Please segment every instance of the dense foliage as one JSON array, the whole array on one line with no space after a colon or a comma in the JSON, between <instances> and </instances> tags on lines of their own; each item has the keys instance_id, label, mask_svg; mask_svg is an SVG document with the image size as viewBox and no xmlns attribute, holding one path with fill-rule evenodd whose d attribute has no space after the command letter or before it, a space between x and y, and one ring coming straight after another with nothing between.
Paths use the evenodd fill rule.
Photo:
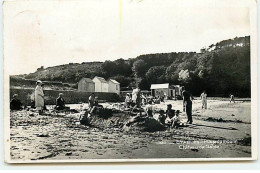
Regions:
<instances>
[{"instance_id":1,"label":"dense foliage","mask_svg":"<svg viewBox=\"0 0 260 173\"><path fill-rule=\"evenodd\" d=\"M141 89L149 90L152 83L166 83L183 85L195 95L197 95L205 89L210 96L227 96L231 93L235 94L235 96L250 97L250 37L246 36L222 41L218 43L210 45L208 48L203 48L200 53L192 52L164 53L141 55L135 58L129 59L128 60L120 59L114 61L96 62L88 62L80 64L74 63L59 66L51 67L45 69L41 67L34 73L26 75L25 78L67 82L72 83L76 83L83 77L93 78L95 76L102 76L107 79L112 78L121 83L122 89L131 87L137 85L139 85Z\"/></svg>"}]
</instances>

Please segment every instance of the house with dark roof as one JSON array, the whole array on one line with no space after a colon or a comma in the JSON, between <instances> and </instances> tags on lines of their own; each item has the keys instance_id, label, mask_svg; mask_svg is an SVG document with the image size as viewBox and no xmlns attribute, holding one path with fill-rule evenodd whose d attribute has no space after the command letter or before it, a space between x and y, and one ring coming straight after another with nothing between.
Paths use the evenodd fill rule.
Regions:
<instances>
[{"instance_id":1,"label":"house with dark roof","mask_svg":"<svg viewBox=\"0 0 260 173\"><path fill-rule=\"evenodd\" d=\"M85 92L95 92L95 83L89 78L82 78L78 83L78 91Z\"/></svg>"}]
</instances>

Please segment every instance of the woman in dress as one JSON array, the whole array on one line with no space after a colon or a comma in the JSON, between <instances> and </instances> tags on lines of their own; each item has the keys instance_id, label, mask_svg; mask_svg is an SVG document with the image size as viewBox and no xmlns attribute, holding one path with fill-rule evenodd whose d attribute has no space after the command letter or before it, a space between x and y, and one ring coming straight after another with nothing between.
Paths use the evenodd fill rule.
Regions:
<instances>
[{"instance_id":1,"label":"woman in dress","mask_svg":"<svg viewBox=\"0 0 260 173\"><path fill-rule=\"evenodd\" d=\"M42 83L39 79L36 83L37 87L36 85L35 92L35 106L39 113L40 114L42 114L44 105L44 95L42 87Z\"/></svg>"}]
</instances>

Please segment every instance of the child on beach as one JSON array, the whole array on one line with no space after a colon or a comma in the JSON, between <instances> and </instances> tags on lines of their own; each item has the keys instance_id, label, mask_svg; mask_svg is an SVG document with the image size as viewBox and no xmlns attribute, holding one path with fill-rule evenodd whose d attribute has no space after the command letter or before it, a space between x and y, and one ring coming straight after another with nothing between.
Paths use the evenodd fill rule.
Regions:
<instances>
[{"instance_id":1,"label":"child on beach","mask_svg":"<svg viewBox=\"0 0 260 173\"><path fill-rule=\"evenodd\" d=\"M180 111L178 109L175 113L175 115L172 119L173 123L172 121L172 127L178 128L180 125L180 119L179 115Z\"/></svg>"},{"instance_id":2,"label":"child on beach","mask_svg":"<svg viewBox=\"0 0 260 173\"><path fill-rule=\"evenodd\" d=\"M175 110L172 109L172 105L170 104L167 105L166 116L167 116L165 120L165 124L169 126L172 126L173 121L172 117L173 118L175 114Z\"/></svg>"}]
</instances>

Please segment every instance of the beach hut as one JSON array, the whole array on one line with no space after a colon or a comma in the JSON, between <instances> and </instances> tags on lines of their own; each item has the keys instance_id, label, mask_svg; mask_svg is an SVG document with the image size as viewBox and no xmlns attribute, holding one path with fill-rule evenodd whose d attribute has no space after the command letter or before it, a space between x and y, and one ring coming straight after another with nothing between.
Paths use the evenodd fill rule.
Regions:
<instances>
[{"instance_id":1,"label":"beach hut","mask_svg":"<svg viewBox=\"0 0 260 173\"><path fill-rule=\"evenodd\" d=\"M95 92L108 92L108 83L103 77L99 77L97 76L92 79L92 80L95 84Z\"/></svg>"},{"instance_id":2,"label":"beach hut","mask_svg":"<svg viewBox=\"0 0 260 173\"><path fill-rule=\"evenodd\" d=\"M95 83L89 78L82 78L78 83L78 91L85 92L95 92Z\"/></svg>"},{"instance_id":3,"label":"beach hut","mask_svg":"<svg viewBox=\"0 0 260 173\"><path fill-rule=\"evenodd\" d=\"M165 96L169 98L177 98L182 96L182 86L178 85L169 85L169 83L165 83L163 84L152 84L150 90L151 88L151 95L155 97L158 96Z\"/></svg>"},{"instance_id":4,"label":"beach hut","mask_svg":"<svg viewBox=\"0 0 260 173\"><path fill-rule=\"evenodd\" d=\"M151 95L155 97L157 96L161 96L162 98L162 96L169 97L174 97L174 93L175 93L174 89L171 89L169 83L165 83L163 84L152 84L150 90L151 88Z\"/></svg>"},{"instance_id":5,"label":"beach hut","mask_svg":"<svg viewBox=\"0 0 260 173\"><path fill-rule=\"evenodd\" d=\"M115 80L111 79L109 79L108 82L108 92L115 93L117 93L119 96L120 92L120 83Z\"/></svg>"}]
</instances>

